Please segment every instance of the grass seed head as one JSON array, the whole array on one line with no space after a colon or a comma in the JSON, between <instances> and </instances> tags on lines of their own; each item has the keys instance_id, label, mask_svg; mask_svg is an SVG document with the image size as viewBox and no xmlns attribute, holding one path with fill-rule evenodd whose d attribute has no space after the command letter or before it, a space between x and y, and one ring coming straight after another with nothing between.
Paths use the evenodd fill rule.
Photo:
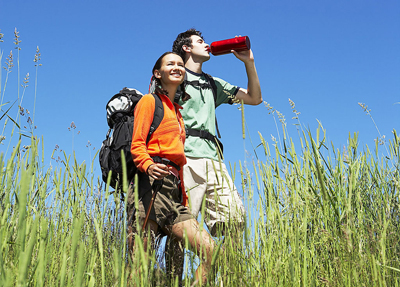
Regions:
<instances>
[{"instance_id":1,"label":"grass seed head","mask_svg":"<svg viewBox=\"0 0 400 287\"><path fill-rule=\"evenodd\" d=\"M74 122L71 122L70 127L68 127L68 130L71 131L72 129L76 129L76 126Z\"/></svg>"},{"instance_id":2,"label":"grass seed head","mask_svg":"<svg viewBox=\"0 0 400 287\"><path fill-rule=\"evenodd\" d=\"M21 40L19 40L20 36L19 35L19 31L18 33L17 28L15 28L14 33L14 43L16 46L15 50L16 49L21 50L21 47L20 49L19 45L21 42Z\"/></svg>"},{"instance_id":3,"label":"grass seed head","mask_svg":"<svg viewBox=\"0 0 400 287\"><path fill-rule=\"evenodd\" d=\"M379 145L384 145L386 141L385 140L385 135L382 135L381 138L377 138L373 140L376 142L378 142Z\"/></svg>"},{"instance_id":4,"label":"grass seed head","mask_svg":"<svg viewBox=\"0 0 400 287\"><path fill-rule=\"evenodd\" d=\"M39 48L39 46L37 46L36 51L35 57L34 60L35 64L36 63L35 65L36 67L39 66L43 65L38 62L41 60L41 54Z\"/></svg>"},{"instance_id":5,"label":"grass seed head","mask_svg":"<svg viewBox=\"0 0 400 287\"><path fill-rule=\"evenodd\" d=\"M272 114L276 111L275 110L268 102L264 101L264 104L268 111L268 114Z\"/></svg>"},{"instance_id":6,"label":"grass seed head","mask_svg":"<svg viewBox=\"0 0 400 287\"><path fill-rule=\"evenodd\" d=\"M29 72L28 72L25 77L23 81L23 84L20 85L24 88L28 87L29 80L30 76L29 78Z\"/></svg>"},{"instance_id":7,"label":"grass seed head","mask_svg":"<svg viewBox=\"0 0 400 287\"><path fill-rule=\"evenodd\" d=\"M358 104L364 111L364 113L365 111L367 115L371 115L370 114L371 109L368 109L368 106L366 104L358 102Z\"/></svg>"},{"instance_id":8,"label":"grass seed head","mask_svg":"<svg viewBox=\"0 0 400 287\"><path fill-rule=\"evenodd\" d=\"M295 104L289 97L289 102L292 110L295 115L292 119L298 119L298 115L301 113L299 112L295 109Z\"/></svg>"},{"instance_id":9,"label":"grass seed head","mask_svg":"<svg viewBox=\"0 0 400 287\"><path fill-rule=\"evenodd\" d=\"M13 55L12 50L11 50L9 55L7 56L6 61L6 66L8 67L2 67L6 70L7 70L8 73L11 72L13 65L14 67L13 60Z\"/></svg>"},{"instance_id":10,"label":"grass seed head","mask_svg":"<svg viewBox=\"0 0 400 287\"><path fill-rule=\"evenodd\" d=\"M21 106L19 106L20 114L22 116L26 115L25 114L25 109Z\"/></svg>"},{"instance_id":11,"label":"grass seed head","mask_svg":"<svg viewBox=\"0 0 400 287\"><path fill-rule=\"evenodd\" d=\"M283 114L276 110L276 112L278 116L280 122L284 125L286 125L285 116Z\"/></svg>"}]
</instances>

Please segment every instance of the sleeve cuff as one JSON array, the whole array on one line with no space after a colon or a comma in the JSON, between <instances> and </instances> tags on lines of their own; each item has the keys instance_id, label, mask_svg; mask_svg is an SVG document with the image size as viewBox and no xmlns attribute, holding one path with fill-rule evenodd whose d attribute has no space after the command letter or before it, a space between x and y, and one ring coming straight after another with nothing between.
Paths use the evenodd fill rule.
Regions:
<instances>
[{"instance_id":1,"label":"sleeve cuff","mask_svg":"<svg viewBox=\"0 0 400 287\"><path fill-rule=\"evenodd\" d=\"M152 164L154 164L154 163L151 159L149 159L145 161L141 168L141 172L146 173L147 175L147 171L148 167Z\"/></svg>"},{"instance_id":2,"label":"sleeve cuff","mask_svg":"<svg viewBox=\"0 0 400 287\"><path fill-rule=\"evenodd\" d=\"M236 87L236 89L233 94L232 97L229 97L228 104L232 105L234 103L233 99L236 95L238 92L240 88L241 87Z\"/></svg>"}]
</instances>

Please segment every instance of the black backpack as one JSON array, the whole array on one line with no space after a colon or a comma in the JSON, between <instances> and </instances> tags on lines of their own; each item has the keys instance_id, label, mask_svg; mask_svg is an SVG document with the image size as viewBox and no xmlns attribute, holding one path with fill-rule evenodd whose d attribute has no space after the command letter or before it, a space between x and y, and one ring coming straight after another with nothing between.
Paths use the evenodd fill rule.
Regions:
<instances>
[{"instance_id":1,"label":"black backpack","mask_svg":"<svg viewBox=\"0 0 400 287\"><path fill-rule=\"evenodd\" d=\"M112 97L108 102L106 106L107 114L107 122L110 129L108 131L99 153L99 160L101 168L103 181L106 183L110 172L111 176L110 186L116 189L122 189L122 165L121 150L124 154L126 162L127 179L131 180L136 173L137 169L133 161L132 156L130 151L132 138L134 119L134 108L139 101L144 95L135 89L123 88L120 92ZM151 136L160 124L164 116L164 111L161 99L158 95L154 94L155 102L155 108L154 117L147 139L147 143Z\"/></svg>"}]
</instances>

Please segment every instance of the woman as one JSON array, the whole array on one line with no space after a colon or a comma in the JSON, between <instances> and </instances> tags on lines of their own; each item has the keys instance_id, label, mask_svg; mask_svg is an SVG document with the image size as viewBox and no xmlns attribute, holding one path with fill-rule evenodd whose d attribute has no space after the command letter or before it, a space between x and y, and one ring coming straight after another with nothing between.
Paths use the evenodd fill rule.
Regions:
<instances>
[{"instance_id":1,"label":"woman","mask_svg":"<svg viewBox=\"0 0 400 287\"><path fill-rule=\"evenodd\" d=\"M167 52L158 59L153 68L153 76L156 80L156 88L155 92L161 99L164 109L164 116L162 122L147 142L147 137L154 114L155 104L155 97L150 94L144 96L137 105L135 111L135 118L131 149L134 162L140 172L139 177L139 188L141 197L139 201L139 209L135 214L134 218L139 219L139 225L143 225L144 219L149 208L151 198L156 186L154 182L159 183L162 179L162 186L155 198L145 230L149 233L153 244L155 234L162 232L181 242L185 236L192 250L203 257L200 265L195 274L196 279L203 283L207 281L207 274L211 266L212 254L216 245L212 238L204 229L200 232L199 224L187 207L187 196L184 190L182 168L186 161L184 150L185 132L182 117L179 111L181 107L173 101L178 88L183 82L185 74L184 62L178 54ZM133 257L134 249L134 235L137 224L129 222L129 245ZM134 194L132 184L128 197L128 217L133 216L134 204ZM143 241L145 250L147 250L147 240L149 236L145 234ZM163 161L159 162L161 157Z\"/></svg>"}]
</instances>

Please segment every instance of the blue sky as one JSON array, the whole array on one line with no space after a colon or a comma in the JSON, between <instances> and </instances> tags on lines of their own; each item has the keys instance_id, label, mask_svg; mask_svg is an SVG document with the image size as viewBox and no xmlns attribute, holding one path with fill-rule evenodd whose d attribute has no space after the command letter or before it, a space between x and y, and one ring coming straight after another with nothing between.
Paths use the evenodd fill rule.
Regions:
<instances>
[{"instance_id":1,"label":"blue sky","mask_svg":"<svg viewBox=\"0 0 400 287\"><path fill-rule=\"evenodd\" d=\"M250 37L264 100L285 116L289 133L294 139L298 138L288 98L293 100L300 115L300 122L314 133L320 121L327 132L328 140L333 142L338 149L346 145L349 133L359 132L360 145L372 146L379 135L372 121L359 106L358 101L367 104L382 135L392 140L392 129L400 130L400 1L300 1L270 0L185 2L181 1L10 1L0 0L0 31L4 36L0 44L1 66L5 66L6 57L13 51L15 62L3 94L6 72L3 68L1 76L3 103L15 101L18 97L18 70L16 61L17 51L13 42L15 27L20 34L20 79L30 72L30 80L21 106L33 112L35 89L35 69L33 61L37 45L40 49L42 66L38 70L35 116L36 134L44 138L47 162L57 165L49 158L56 144L69 155L74 148L79 162L89 161L100 147L107 131L105 104L111 96L127 85L147 93L152 68L157 58L164 52L170 49L177 34L192 27L202 31L207 43L244 34ZM237 107L225 105L216 109L227 163L245 160L244 146L250 150L249 137L243 142L241 128L241 114ZM203 71L245 88L247 83L244 65L231 54L211 58L203 67ZM258 132L272 145L271 135L278 138L274 120L262 103L255 107L245 106L245 114L250 136L255 147L260 143ZM72 122L77 126L73 132L68 130ZM0 148L0 152L6 152L7 141ZM18 113L14 106L10 115ZM99 169L96 158L95 166L97 173Z\"/></svg>"}]
</instances>

